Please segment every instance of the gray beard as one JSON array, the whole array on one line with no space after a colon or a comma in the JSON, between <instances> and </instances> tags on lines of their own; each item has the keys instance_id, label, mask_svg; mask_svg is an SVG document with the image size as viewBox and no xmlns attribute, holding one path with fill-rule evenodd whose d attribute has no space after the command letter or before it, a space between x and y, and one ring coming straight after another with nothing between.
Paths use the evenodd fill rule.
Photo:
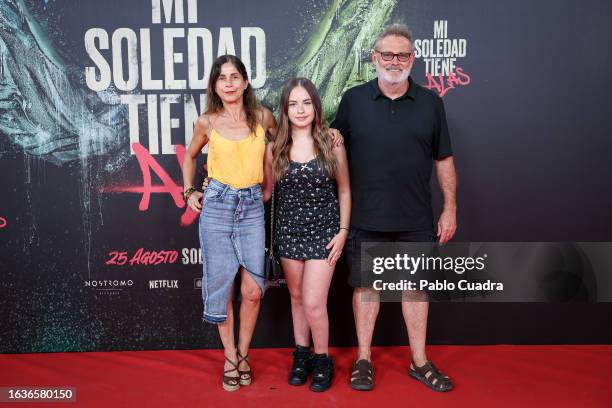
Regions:
<instances>
[{"instance_id":1,"label":"gray beard","mask_svg":"<svg viewBox=\"0 0 612 408\"><path fill-rule=\"evenodd\" d=\"M411 72L411 69L404 70L399 78L394 78L392 79L385 69L378 66L376 66L378 76L384 82L391 85L395 85L406 82Z\"/></svg>"}]
</instances>

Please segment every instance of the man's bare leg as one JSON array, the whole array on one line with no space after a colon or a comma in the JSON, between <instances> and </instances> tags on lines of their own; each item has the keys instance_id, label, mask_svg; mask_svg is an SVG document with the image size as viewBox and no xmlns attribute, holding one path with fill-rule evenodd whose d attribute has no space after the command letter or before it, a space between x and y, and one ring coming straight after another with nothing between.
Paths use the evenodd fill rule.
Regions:
<instances>
[{"instance_id":1,"label":"man's bare leg","mask_svg":"<svg viewBox=\"0 0 612 408\"><path fill-rule=\"evenodd\" d=\"M425 351L428 313L428 301L409 300L411 301L402 301L402 310L408 334L409 342L414 363L421 366L427 362L426 352ZM426 300L426 294L424 298Z\"/></svg>"},{"instance_id":2,"label":"man's bare leg","mask_svg":"<svg viewBox=\"0 0 612 408\"><path fill-rule=\"evenodd\" d=\"M371 362L371 346L374 329L380 306L379 293L369 288L355 288L353 296L353 307L355 324L359 346L357 360L365 359Z\"/></svg>"}]
</instances>

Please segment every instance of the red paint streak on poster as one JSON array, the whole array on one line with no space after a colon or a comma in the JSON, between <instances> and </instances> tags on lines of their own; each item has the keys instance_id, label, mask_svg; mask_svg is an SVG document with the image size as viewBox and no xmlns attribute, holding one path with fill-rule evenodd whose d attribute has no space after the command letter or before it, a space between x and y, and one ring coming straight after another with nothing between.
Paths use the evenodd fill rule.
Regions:
<instances>
[{"instance_id":1,"label":"red paint streak on poster","mask_svg":"<svg viewBox=\"0 0 612 408\"><path fill-rule=\"evenodd\" d=\"M139 143L133 143L132 146L140 167L143 178L143 182L142 186L121 186L105 187L100 190L104 192L135 193L142 194L138 209L141 211L148 211L152 193L169 194L178 208L186 208L185 212L181 215L180 226L186 226L190 225L197 219L198 214L189 208L184 202L182 196L183 190L183 186L174 182L166 171L155 159L146 148ZM179 168L182 168L186 149L183 145L176 145L176 154ZM153 171L161 181L163 185L153 185L151 171Z\"/></svg>"}]
</instances>

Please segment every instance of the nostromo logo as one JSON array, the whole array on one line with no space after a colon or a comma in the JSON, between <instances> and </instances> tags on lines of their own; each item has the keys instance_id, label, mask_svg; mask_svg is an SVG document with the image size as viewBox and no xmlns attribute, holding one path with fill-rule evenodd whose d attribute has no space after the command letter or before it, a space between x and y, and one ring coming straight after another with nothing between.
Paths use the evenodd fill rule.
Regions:
<instances>
[{"instance_id":1,"label":"nostromo logo","mask_svg":"<svg viewBox=\"0 0 612 408\"><path fill-rule=\"evenodd\" d=\"M131 280L88 280L84 282L84 287L108 287L112 288L123 287L129 287L133 286L133 281Z\"/></svg>"}]
</instances>

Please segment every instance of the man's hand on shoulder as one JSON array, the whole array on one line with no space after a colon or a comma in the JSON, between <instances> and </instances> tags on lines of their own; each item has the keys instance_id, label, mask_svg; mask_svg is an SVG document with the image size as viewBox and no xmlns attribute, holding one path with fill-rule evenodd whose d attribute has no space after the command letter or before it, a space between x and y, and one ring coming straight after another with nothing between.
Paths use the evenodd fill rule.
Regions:
<instances>
[{"instance_id":1,"label":"man's hand on shoulder","mask_svg":"<svg viewBox=\"0 0 612 408\"><path fill-rule=\"evenodd\" d=\"M332 128L330 128L330 132L332 137L332 141L333 147L337 147L344 144L344 139L340 132L336 129Z\"/></svg>"}]
</instances>

